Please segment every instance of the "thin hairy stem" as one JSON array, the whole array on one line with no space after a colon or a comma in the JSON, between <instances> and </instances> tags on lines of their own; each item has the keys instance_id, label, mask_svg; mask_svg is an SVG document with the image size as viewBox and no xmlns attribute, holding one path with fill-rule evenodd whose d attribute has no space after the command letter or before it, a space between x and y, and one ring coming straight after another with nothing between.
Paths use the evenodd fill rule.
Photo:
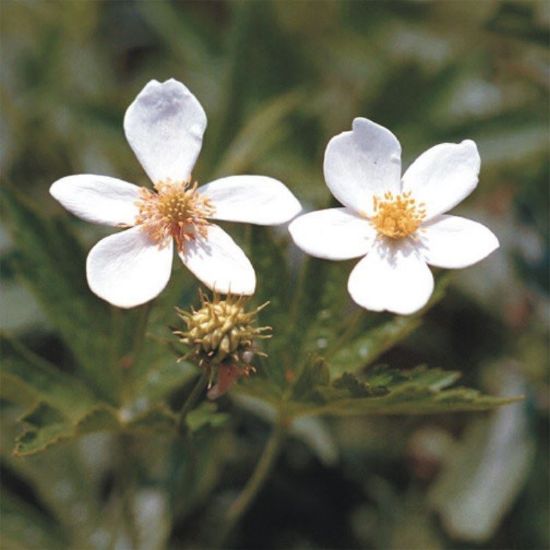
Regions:
<instances>
[{"instance_id":1,"label":"thin hairy stem","mask_svg":"<svg viewBox=\"0 0 550 550\"><path fill-rule=\"evenodd\" d=\"M146 331L150 314L153 306L154 300L152 300L142 306L139 317L135 333L134 334L134 339L132 349L132 358L134 361L141 351L144 344L145 336Z\"/></svg>"},{"instance_id":2,"label":"thin hairy stem","mask_svg":"<svg viewBox=\"0 0 550 550\"><path fill-rule=\"evenodd\" d=\"M239 495L229 508L224 519L217 542L215 546L219 548L223 546L225 541L246 512L256 497L266 481L274 465L279 453L286 432L287 424L285 419L279 418L273 429L260 458L251 476Z\"/></svg>"},{"instance_id":3,"label":"thin hairy stem","mask_svg":"<svg viewBox=\"0 0 550 550\"><path fill-rule=\"evenodd\" d=\"M185 423L187 415L194 406L207 384L208 380L208 370L204 368L201 370L201 374L191 392L182 407L179 413L177 426L180 434L185 435L187 432L186 423Z\"/></svg>"},{"instance_id":4,"label":"thin hairy stem","mask_svg":"<svg viewBox=\"0 0 550 550\"><path fill-rule=\"evenodd\" d=\"M342 331L340 337L338 337L335 343L331 345L324 355L325 359L329 359L346 344L356 334L357 326L364 315L364 310L358 307L352 315L351 314L345 323Z\"/></svg>"}]
</instances>

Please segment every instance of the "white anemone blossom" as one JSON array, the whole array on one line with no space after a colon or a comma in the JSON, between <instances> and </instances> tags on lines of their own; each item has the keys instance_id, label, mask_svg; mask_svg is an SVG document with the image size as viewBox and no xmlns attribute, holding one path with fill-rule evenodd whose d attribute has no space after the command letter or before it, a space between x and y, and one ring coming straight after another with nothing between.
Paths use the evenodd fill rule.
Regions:
<instances>
[{"instance_id":1,"label":"white anemone blossom","mask_svg":"<svg viewBox=\"0 0 550 550\"><path fill-rule=\"evenodd\" d=\"M401 178L401 148L398 140L389 130L364 118L355 118L351 131L344 132L332 138L327 146L324 161L324 173L327 185L334 196L345 207L325 209L299 216L288 227L296 244L307 253L324 259L345 260L364 256L353 269L348 281L348 290L353 300L362 307L376 311L386 310L400 314L410 314L424 307L432 293L434 284L432 273L426 264L444 268L463 268L480 261L500 245L492 232L481 224L461 217L444 214L470 194L477 185L480 159L475 143L467 139L458 144L444 143L430 148L416 159Z\"/></svg>"},{"instance_id":2,"label":"white anemone blossom","mask_svg":"<svg viewBox=\"0 0 550 550\"><path fill-rule=\"evenodd\" d=\"M253 295L256 282L254 269L243 251L224 230L209 220L237 221L263 225L274 225L289 222L301 209L299 202L282 183L269 177L250 175L223 177L200 187L191 180L191 173L200 151L207 120L204 110L197 99L182 83L172 79L165 82L150 81L127 109L124 119L124 129L128 142L153 184L154 189L140 187L112 177L84 174L65 177L51 185L50 192L67 210L88 221L127 229L100 240L88 254L86 269L89 286L100 297L116 306L130 308L151 300L163 290L170 277L174 247L181 260L194 275L208 287L222 293Z\"/></svg>"}]
</instances>

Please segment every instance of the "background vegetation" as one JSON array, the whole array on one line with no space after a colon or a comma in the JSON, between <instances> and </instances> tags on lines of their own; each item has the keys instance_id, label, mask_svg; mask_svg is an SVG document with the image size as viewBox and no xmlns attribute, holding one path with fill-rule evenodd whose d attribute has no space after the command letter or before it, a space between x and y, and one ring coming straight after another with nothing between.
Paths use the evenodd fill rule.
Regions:
<instances>
[{"instance_id":1,"label":"background vegetation","mask_svg":"<svg viewBox=\"0 0 550 550\"><path fill-rule=\"evenodd\" d=\"M172 307L196 302L196 282L180 268L152 315L145 350L133 345L144 326L143 308L126 314L107 307L85 287L85 253L106 231L68 216L47 193L51 182L71 173L102 173L146 185L146 178L123 137L122 120L125 109L148 80L174 77L186 84L202 102L210 122L195 176L203 183L216 176L243 173L267 174L284 181L310 210L331 201L321 171L324 148L332 135L350 128L352 117L365 116L390 128L402 141L405 165L434 143L475 139L483 161L479 188L457 211L489 225L499 237L502 248L476 267L450 275L444 297L422 316L399 326L390 316L359 312L342 292L349 265L318 262L309 268L323 275L318 287L304 289L300 308L317 320L313 330L270 350L270 357L292 359L304 350L333 351L336 372L377 363L404 370L423 364L462 372L465 383L494 395L525 394L526 400L495 412L428 416L352 416L302 419L284 446L272 476L230 541L232 546L245 548L548 549L548 246L548 56L550 13L548 2L457 1L447 2L247 1L186 2L4 1L1 6L2 49L0 143L4 196L0 242L5 375L2 382L2 548L178 548L208 546L209 534L219 529L219 517L250 474L269 431L269 414L250 398L226 397L195 415L193 451L162 433L163 411L147 409L148 402L134 402L124 418L140 432L115 434L107 429L113 421L103 409L81 416L90 387L109 404L137 383L149 401L164 398L176 409L188 391L193 372L157 353L171 339L167 327L177 323ZM286 302L279 289L292 286L304 256L288 244L285 232L243 232L235 236L254 257L263 299L276 297L268 320L277 336ZM360 317L355 331L373 326L392 328L372 348L341 346L329 326ZM81 437L48 447L77 426ZM43 375L53 363L60 380ZM26 431L15 421L26 413ZM47 404L37 395L48 386Z\"/></svg>"}]
</instances>

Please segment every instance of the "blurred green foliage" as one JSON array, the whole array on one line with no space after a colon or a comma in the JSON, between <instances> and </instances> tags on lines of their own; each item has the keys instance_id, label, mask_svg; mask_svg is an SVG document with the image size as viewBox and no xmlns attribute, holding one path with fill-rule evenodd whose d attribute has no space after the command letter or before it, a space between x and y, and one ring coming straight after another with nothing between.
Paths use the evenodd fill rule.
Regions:
<instances>
[{"instance_id":1,"label":"blurred green foliage","mask_svg":"<svg viewBox=\"0 0 550 550\"><path fill-rule=\"evenodd\" d=\"M2 37L0 152L3 180L1 249L2 339L2 546L9 548L166 548L207 547L221 515L252 470L277 407L289 402L288 414L299 414L272 477L230 542L236 548L548 548L548 288L548 55L550 12L547 2L286 1L152 2L5 1L0 5ZM322 156L329 137L350 127L353 116L365 116L390 128L402 141L405 165L431 144L472 138L478 143L482 159L481 184L460 210L494 229L502 248L482 264L439 281L440 291L423 315L400 318L357 310L344 290L349 265L302 258L283 232L243 227L235 236L248 251L258 272L258 303L271 300L260 321L273 327L268 360L258 364L258 375L218 402L198 406L187 419L192 440L173 438L174 413L190 390L197 369L174 359L179 352L167 328L177 322L172 306L196 302L196 282L180 268L154 306L123 313L102 303L85 287L85 251L106 232L64 214L46 192L52 181L72 173L102 173L146 185L146 179L122 135L123 110L148 80L174 77L184 82L202 102L210 122L195 176L203 183L215 176L249 172L270 175L284 181L308 209L325 206L331 198L322 178ZM466 383L498 395L526 394L527 400L487 417L478 415L410 416L399 404L402 395L451 408L484 400L474 390L444 389L456 376L438 367L461 372ZM373 403L383 403L377 411L399 416L310 417L309 413L367 413ZM428 363L433 370L410 369Z\"/></svg>"}]
</instances>

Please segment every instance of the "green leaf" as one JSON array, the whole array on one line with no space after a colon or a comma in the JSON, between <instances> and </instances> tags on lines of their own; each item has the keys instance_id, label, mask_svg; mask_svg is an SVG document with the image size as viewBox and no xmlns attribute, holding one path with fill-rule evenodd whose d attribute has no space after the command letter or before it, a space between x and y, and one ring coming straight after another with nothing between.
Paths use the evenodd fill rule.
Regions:
<instances>
[{"instance_id":1,"label":"green leaf","mask_svg":"<svg viewBox=\"0 0 550 550\"><path fill-rule=\"evenodd\" d=\"M48 511L48 523L52 528L55 520L62 525L67 533L74 533L81 536L83 527L90 521L93 525L96 513L103 504L97 501L97 476L102 467L94 462L81 460L83 447L73 441L58 447L53 445L45 452L35 453L30 456L17 456L11 452L12 443L16 438L16 423L18 419L18 407L9 405L2 408L1 424L3 428L0 433L1 439L0 448L4 465L31 488L42 508ZM97 457L96 445L92 442L86 442L88 451L91 443ZM66 548L62 543L55 548Z\"/></svg>"},{"instance_id":2,"label":"green leaf","mask_svg":"<svg viewBox=\"0 0 550 550\"><path fill-rule=\"evenodd\" d=\"M124 427L131 430L148 430L157 432L164 431L174 431L177 424L177 417L165 404L159 404L143 412L134 415L129 418L125 418L124 414L122 419Z\"/></svg>"},{"instance_id":3,"label":"green leaf","mask_svg":"<svg viewBox=\"0 0 550 550\"><path fill-rule=\"evenodd\" d=\"M37 402L36 394L33 390L26 387L26 384L19 379L2 373L1 367L2 363L0 361L0 398L19 405L26 410Z\"/></svg>"},{"instance_id":4,"label":"green leaf","mask_svg":"<svg viewBox=\"0 0 550 550\"><path fill-rule=\"evenodd\" d=\"M107 403L98 399L77 379L61 371L14 340L2 338L2 349L4 358L0 365L3 383L3 391L8 400L18 402L28 406L30 402L40 404L30 413L21 419L31 426L17 439L15 453L19 455L29 455L43 450L58 442L90 432L152 429L166 431L173 431L175 424L173 413L165 405L154 405L169 389L170 384L177 383L193 374L195 369L188 365L176 364L177 368L169 369L160 375L161 381L154 377L142 388L143 392L135 401L117 411ZM13 398L5 392L10 389L15 392L22 390L22 399L17 395Z\"/></svg>"},{"instance_id":5,"label":"green leaf","mask_svg":"<svg viewBox=\"0 0 550 550\"><path fill-rule=\"evenodd\" d=\"M258 318L258 325L272 327L274 337L262 342L270 358L269 363L270 367L262 370L259 374L263 374L280 386L284 386L284 366L283 353L287 348L284 335L288 327L287 323L288 307L291 289L290 276L286 259L282 247L275 239L273 233L270 229L262 227L253 227L250 232L250 256L254 258L254 265L257 275L258 282L257 303L261 304L269 301L269 305L260 312Z\"/></svg>"},{"instance_id":6,"label":"green leaf","mask_svg":"<svg viewBox=\"0 0 550 550\"><path fill-rule=\"evenodd\" d=\"M196 375L197 371L197 367L190 363L185 361L177 361L173 355L163 354L157 361L152 364L150 369L143 375L135 389L136 398L146 400L150 402L156 402L165 398L173 392L182 387Z\"/></svg>"},{"instance_id":7,"label":"green leaf","mask_svg":"<svg viewBox=\"0 0 550 550\"><path fill-rule=\"evenodd\" d=\"M35 354L16 341L0 335L0 340L3 357L0 366L0 373L14 383L22 386L28 395L32 395L35 401L39 400L57 409L68 418L77 421L101 401L89 391L87 387L74 377L63 372L50 363Z\"/></svg>"},{"instance_id":8,"label":"green leaf","mask_svg":"<svg viewBox=\"0 0 550 550\"><path fill-rule=\"evenodd\" d=\"M220 177L227 174L247 172L256 159L272 148L284 138L289 132L289 128L284 124L285 118L298 107L303 98L303 94L298 91L291 91L268 101L261 105L248 120L242 129L233 140L226 150L214 175Z\"/></svg>"},{"instance_id":9,"label":"green leaf","mask_svg":"<svg viewBox=\"0 0 550 550\"><path fill-rule=\"evenodd\" d=\"M369 365L391 347L411 334L421 323L421 318L416 316L398 317L368 331L366 335L358 337L352 342L346 346L342 347L330 360L331 372L336 375L346 371L355 372Z\"/></svg>"},{"instance_id":10,"label":"green leaf","mask_svg":"<svg viewBox=\"0 0 550 550\"><path fill-rule=\"evenodd\" d=\"M26 456L45 450L55 444L88 433L111 430L118 430L122 428L113 410L101 405L87 413L76 422L70 420L58 410L44 403L39 403L36 407L20 419L27 425L26 429L16 440L14 454L18 456Z\"/></svg>"},{"instance_id":11,"label":"green leaf","mask_svg":"<svg viewBox=\"0 0 550 550\"><path fill-rule=\"evenodd\" d=\"M209 496L219 483L226 470L225 465L229 458L227 450L234 441L228 432L223 430L202 430L194 434L192 446L184 441L171 446L171 458L173 467L165 481L171 496L171 509L174 516L179 519L188 516L200 506L204 504ZM186 498L181 498L184 493Z\"/></svg>"},{"instance_id":12,"label":"green leaf","mask_svg":"<svg viewBox=\"0 0 550 550\"><path fill-rule=\"evenodd\" d=\"M316 384L312 381L311 391L303 397L308 397L308 402L291 401L284 406L289 417L316 415L337 415L341 416L371 414L379 415L398 414L431 414L464 411L480 411L487 410L519 400L521 397L504 398L487 396L474 389L459 387L452 389L445 389L460 377L460 373L419 367L410 371L400 371L379 367L362 381L348 373L329 384Z\"/></svg>"},{"instance_id":13,"label":"green leaf","mask_svg":"<svg viewBox=\"0 0 550 550\"><path fill-rule=\"evenodd\" d=\"M212 57L208 51L210 44L201 33L205 34L208 30L200 27L201 20L194 17L192 11L187 11L183 16L174 4L166 3L151 4L144 2L135 6L150 28L156 33L156 38L160 43L164 43L169 52L182 64L187 67L200 67L212 62Z\"/></svg>"},{"instance_id":14,"label":"green leaf","mask_svg":"<svg viewBox=\"0 0 550 550\"><path fill-rule=\"evenodd\" d=\"M352 397L367 397L383 395L389 392L385 387L370 386L367 382L359 380L357 377L350 373L344 373L341 377L335 380L332 385L334 389L344 391Z\"/></svg>"},{"instance_id":15,"label":"green leaf","mask_svg":"<svg viewBox=\"0 0 550 550\"><path fill-rule=\"evenodd\" d=\"M266 383L266 378L259 376L250 376L249 378L240 380L231 390L231 394L235 394L249 396L265 402L277 409L283 402L284 396L284 389L276 384Z\"/></svg>"},{"instance_id":16,"label":"green leaf","mask_svg":"<svg viewBox=\"0 0 550 550\"><path fill-rule=\"evenodd\" d=\"M20 419L27 424L26 430L16 439L14 454L18 456L25 456L34 454L45 450L53 445L63 441L91 433L109 431L117 432L128 431L140 431L145 430L157 432L174 432L176 424L176 416L164 405L159 405L147 410L136 412L135 410L123 409L116 411L110 407L101 405L91 410L76 422L72 422L59 411L41 402L32 411ZM213 423L221 424L220 419L214 419Z\"/></svg>"},{"instance_id":17,"label":"green leaf","mask_svg":"<svg viewBox=\"0 0 550 550\"><path fill-rule=\"evenodd\" d=\"M203 402L196 408L187 415L186 420L187 425L192 432L195 432L206 426L210 426L214 428L221 426L229 420L230 416L225 413L219 413L217 404L209 402Z\"/></svg>"},{"instance_id":18,"label":"green leaf","mask_svg":"<svg viewBox=\"0 0 550 550\"><path fill-rule=\"evenodd\" d=\"M41 402L36 408L20 419L30 426L16 439L16 445L13 453L18 456L23 456L32 454L44 450L48 447L63 440L70 438L74 433L74 426L57 410Z\"/></svg>"},{"instance_id":19,"label":"green leaf","mask_svg":"<svg viewBox=\"0 0 550 550\"><path fill-rule=\"evenodd\" d=\"M120 429L120 425L113 409L99 406L80 419L74 428L73 435L76 436L101 431L115 430Z\"/></svg>"},{"instance_id":20,"label":"green leaf","mask_svg":"<svg viewBox=\"0 0 550 550\"><path fill-rule=\"evenodd\" d=\"M110 319L109 308L100 300L93 296L87 287L85 273L85 252L64 221L47 219L38 208L30 204L17 192L3 187L2 192L2 202L8 226L19 253L13 264L16 274L32 291L51 321L75 356L87 380L105 397L113 401L116 399L116 381L104 375L109 362L104 350L109 349L109 338Z\"/></svg>"},{"instance_id":21,"label":"green leaf","mask_svg":"<svg viewBox=\"0 0 550 550\"><path fill-rule=\"evenodd\" d=\"M330 375L328 367L322 358L312 356L309 361L305 363L292 386L292 398L298 400L306 400L316 394L319 387L327 386L330 382Z\"/></svg>"},{"instance_id":22,"label":"green leaf","mask_svg":"<svg viewBox=\"0 0 550 550\"><path fill-rule=\"evenodd\" d=\"M315 326L312 327L313 322L323 310L323 303L324 289L330 264L329 262L308 256L304 260L297 280L295 284L286 316L285 331L279 335L275 334L273 338L285 343L281 355L277 358L286 371L290 372L299 370L312 351L308 345L310 333L315 333Z\"/></svg>"},{"instance_id":23,"label":"green leaf","mask_svg":"<svg viewBox=\"0 0 550 550\"><path fill-rule=\"evenodd\" d=\"M204 155L209 165L217 166L227 145L235 134L236 129L240 127L245 107L247 92L245 85L249 69L247 65L250 40L254 29L253 14L254 7L247 3L237 3L232 6L232 21L227 42L227 61L226 72L223 79L223 87L225 91L222 97L222 103L219 109L218 118L211 126L210 147L205 150Z\"/></svg>"},{"instance_id":24,"label":"green leaf","mask_svg":"<svg viewBox=\"0 0 550 550\"><path fill-rule=\"evenodd\" d=\"M409 316L396 316L392 319L370 329L364 334L358 336L348 344L340 346L335 353L328 352L325 356L329 359L331 374L338 375L347 372L355 372L371 364L385 352L406 338L420 326L424 314L443 298L450 280L450 276L444 276L438 279L434 292L427 305L416 314Z\"/></svg>"},{"instance_id":25,"label":"green leaf","mask_svg":"<svg viewBox=\"0 0 550 550\"><path fill-rule=\"evenodd\" d=\"M3 488L0 503L0 515L2 519L2 531L0 535L0 548L15 550L56 550L69 547L67 542L58 526L36 508L23 500L8 489Z\"/></svg>"}]
</instances>

